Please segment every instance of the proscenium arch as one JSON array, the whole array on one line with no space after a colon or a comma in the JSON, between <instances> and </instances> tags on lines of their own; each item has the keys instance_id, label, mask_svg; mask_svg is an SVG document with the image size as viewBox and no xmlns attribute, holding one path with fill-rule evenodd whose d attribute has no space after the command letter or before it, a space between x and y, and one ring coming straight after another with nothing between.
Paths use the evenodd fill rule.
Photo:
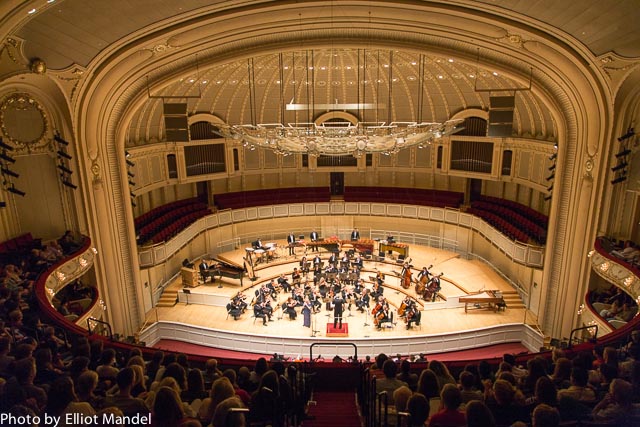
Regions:
<instances>
[{"instance_id":1,"label":"proscenium arch","mask_svg":"<svg viewBox=\"0 0 640 427\"><path fill-rule=\"evenodd\" d=\"M347 47L398 48L455 57L470 63L479 56L483 66L509 73L515 81L528 82L530 67L534 69L532 90L545 102L558 126L559 158L562 163L562 176L554 194L551 216L557 218L552 227L545 257L551 260L545 270L543 284L548 290L542 299L548 301L542 325L546 333L553 336L566 335L575 320L571 309L562 309L561 301L575 304L577 289L568 294L559 284L582 283L588 267L581 254L586 253L584 242L573 242L570 235L576 223L585 233L585 242L593 238L594 201L601 197L603 181L601 147L610 131L611 112L602 74L587 54L572 47L576 41L559 40L541 33L534 23L516 22L496 15L472 13L451 5L381 2L374 6L337 2L342 15L333 19L316 19L315 8L326 7L326 2L311 2L300 10L293 4L280 2L195 18L177 27L168 27L139 41L133 40L112 48L110 56L105 56L91 66L91 78L82 86L77 105L80 140L87 144L88 157L100 165L102 176L100 183L106 187L100 194L111 213L109 226L92 228L102 242L111 241L109 252L122 261L111 261L114 268L105 269L104 279L128 289L125 293L139 294L143 290L134 275L137 267L133 215L129 206L124 155L126 125L145 100L148 76L151 87L161 87L193 67L196 52L200 67L240 59L266 51L324 46ZM124 315L114 322L115 328L130 333L140 324L139 307L138 316ZM583 180L583 163L588 160L596 165L585 187ZM153 44L168 43L172 48L162 54L154 54L150 49ZM513 43L507 36L511 33L518 33L523 42ZM231 28L240 18L253 25ZM602 117L601 122L589 121L587 117ZM588 215L578 213L586 204ZM100 109L90 109L91 104L100 105Z\"/></svg>"}]
</instances>

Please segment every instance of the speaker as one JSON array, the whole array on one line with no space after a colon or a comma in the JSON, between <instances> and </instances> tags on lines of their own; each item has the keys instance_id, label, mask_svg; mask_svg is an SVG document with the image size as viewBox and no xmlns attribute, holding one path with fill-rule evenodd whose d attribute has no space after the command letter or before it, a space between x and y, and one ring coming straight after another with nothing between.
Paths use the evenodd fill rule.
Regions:
<instances>
[{"instance_id":1,"label":"speaker","mask_svg":"<svg viewBox=\"0 0 640 427\"><path fill-rule=\"evenodd\" d=\"M182 115L186 116L187 114L187 104L185 103L164 103L163 106L163 114L166 115Z\"/></svg>"}]
</instances>

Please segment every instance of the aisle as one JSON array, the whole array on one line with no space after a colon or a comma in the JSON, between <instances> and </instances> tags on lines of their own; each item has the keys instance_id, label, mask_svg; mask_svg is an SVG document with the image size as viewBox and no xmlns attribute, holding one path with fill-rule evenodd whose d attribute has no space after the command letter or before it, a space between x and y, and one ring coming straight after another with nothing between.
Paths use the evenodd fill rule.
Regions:
<instances>
[{"instance_id":1,"label":"aisle","mask_svg":"<svg viewBox=\"0 0 640 427\"><path fill-rule=\"evenodd\" d=\"M320 391L314 391L312 398L317 404L309 407L308 414L316 418L302 422L304 427L361 427L362 425L356 401L356 395L355 391L342 392Z\"/></svg>"}]
</instances>

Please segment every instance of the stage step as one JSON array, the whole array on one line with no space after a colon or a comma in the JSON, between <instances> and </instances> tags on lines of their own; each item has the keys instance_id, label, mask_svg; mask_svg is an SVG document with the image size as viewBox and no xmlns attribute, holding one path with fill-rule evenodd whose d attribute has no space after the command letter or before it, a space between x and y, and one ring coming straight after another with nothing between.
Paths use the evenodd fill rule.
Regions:
<instances>
[{"instance_id":1,"label":"stage step","mask_svg":"<svg viewBox=\"0 0 640 427\"><path fill-rule=\"evenodd\" d=\"M172 307L176 305L178 298L178 291L171 289L165 289L155 307Z\"/></svg>"},{"instance_id":2,"label":"stage step","mask_svg":"<svg viewBox=\"0 0 640 427\"><path fill-rule=\"evenodd\" d=\"M504 291L502 292L504 300L507 306L507 308L525 308L525 306L523 302L516 291Z\"/></svg>"}]
</instances>

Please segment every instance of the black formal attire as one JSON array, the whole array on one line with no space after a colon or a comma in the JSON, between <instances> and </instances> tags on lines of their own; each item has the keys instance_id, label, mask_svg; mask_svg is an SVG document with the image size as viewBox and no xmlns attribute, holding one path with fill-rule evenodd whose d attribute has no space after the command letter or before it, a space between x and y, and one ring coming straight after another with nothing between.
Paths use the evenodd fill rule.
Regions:
<instances>
[{"instance_id":1,"label":"black formal attire","mask_svg":"<svg viewBox=\"0 0 640 427\"><path fill-rule=\"evenodd\" d=\"M306 327L311 327L311 316L312 308L311 303L304 303L303 307L301 311L303 315L303 326Z\"/></svg>"},{"instance_id":2,"label":"black formal attire","mask_svg":"<svg viewBox=\"0 0 640 427\"><path fill-rule=\"evenodd\" d=\"M203 282L206 282L207 278L211 277L211 275L209 271L209 268L205 261L202 261L199 265L199 269Z\"/></svg>"},{"instance_id":3,"label":"black formal attire","mask_svg":"<svg viewBox=\"0 0 640 427\"><path fill-rule=\"evenodd\" d=\"M344 310L344 302L345 304L344 298L343 300L341 296L336 296L333 301L334 311L334 329L339 323L339 328L342 329L342 317Z\"/></svg>"},{"instance_id":4,"label":"black formal attire","mask_svg":"<svg viewBox=\"0 0 640 427\"><path fill-rule=\"evenodd\" d=\"M351 239L352 241L356 241L360 239L360 234L358 230L353 230L351 233Z\"/></svg>"},{"instance_id":5,"label":"black formal attire","mask_svg":"<svg viewBox=\"0 0 640 427\"><path fill-rule=\"evenodd\" d=\"M310 238L311 242L317 242L319 239L318 233L316 231L312 231L310 235ZM317 247L318 249L317 245L312 245L312 249L316 251L318 250Z\"/></svg>"},{"instance_id":6,"label":"black formal attire","mask_svg":"<svg viewBox=\"0 0 640 427\"><path fill-rule=\"evenodd\" d=\"M294 255L294 244L296 243L296 239L294 234L289 234L287 237L287 241L289 249L289 255Z\"/></svg>"}]
</instances>

